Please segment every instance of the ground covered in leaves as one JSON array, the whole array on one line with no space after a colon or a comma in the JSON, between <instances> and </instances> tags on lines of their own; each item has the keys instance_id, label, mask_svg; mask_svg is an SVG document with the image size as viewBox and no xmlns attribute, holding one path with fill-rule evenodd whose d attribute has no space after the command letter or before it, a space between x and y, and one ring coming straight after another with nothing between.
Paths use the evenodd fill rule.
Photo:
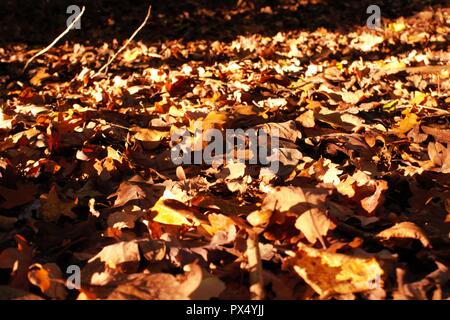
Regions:
<instances>
[{"instance_id":1,"label":"ground covered in leaves","mask_svg":"<svg viewBox=\"0 0 450 320\"><path fill-rule=\"evenodd\" d=\"M53 299L251 299L445 299L449 297L450 235L450 127L449 35L450 10L439 5L393 19L383 19L384 27L375 31L359 25L337 31L332 28L278 30L272 36L261 32L231 34L231 39L185 38L132 42L103 75L93 76L123 44L113 40L97 44L75 39L59 44L35 61L22 73L26 61L44 46L8 43L0 46L0 298ZM194 120L200 120L207 129L260 128L280 138L280 169L275 175L262 166L230 162L224 164L176 166L170 158L172 132L193 131ZM230 18L249 11L261 14L258 24L303 2L284 1L286 6L253 6L241 0L238 8L228 8ZM206 7L194 14L205 18L194 25L185 13L191 35L197 28L207 34L217 13ZM81 288L69 289L65 280L73 280L79 266L81 273ZM144 17L137 16L137 23L129 26L129 35ZM309 19L334 19L317 15ZM151 19L161 19L154 10ZM183 18L177 28L183 30Z\"/></svg>"}]
</instances>

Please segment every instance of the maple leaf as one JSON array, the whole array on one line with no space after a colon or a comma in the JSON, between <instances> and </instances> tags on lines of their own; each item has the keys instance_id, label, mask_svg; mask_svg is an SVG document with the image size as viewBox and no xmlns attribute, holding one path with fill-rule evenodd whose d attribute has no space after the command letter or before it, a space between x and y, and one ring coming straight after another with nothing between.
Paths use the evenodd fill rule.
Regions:
<instances>
[{"instance_id":1,"label":"maple leaf","mask_svg":"<svg viewBox=\"0 0 450 320\"><path fill-rule=\"evenodd\" d=\"M54 222L58 220L62 215L74 219L77 217L72 211L72 207L73 209L77 204L78 202L64 201L59 198L56 186L52 186L52 187L46 197L42 197L43 202L42 209L42 215L45 221Z\"/></svg>"}]
</instances>

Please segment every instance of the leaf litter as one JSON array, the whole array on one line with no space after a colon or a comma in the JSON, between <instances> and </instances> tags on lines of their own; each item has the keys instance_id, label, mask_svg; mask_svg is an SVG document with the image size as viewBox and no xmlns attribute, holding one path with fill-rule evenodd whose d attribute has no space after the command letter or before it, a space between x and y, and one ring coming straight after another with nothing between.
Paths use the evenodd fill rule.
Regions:
<instances>
[{"instance_id":1,"label":"leaf litter","mask_svg":"<svg viewBox=\"0 0 450 320\"><path fill-rule=\"evenodd\" d=\"M97 46L81 42L58 43L35 58L30 45L0 47L0 66L23 66L32 58L24 73L9 71L0 75L0 298L11 299L433 299L449 299L450 230L450 96L448 41L450 14L448 8L436 7L409 17L390 20L382 31L359 27L352 31L335 31L326 29L281 31L270 37L255 32L229 40L131 41L121 48L116 41ZM261 129L280 138L280 171L270 173L262 166L245 163L216 162L206 165L173 164L170 157L171 135L176 132L195 133L194 122L200 120L204 128L229 129ZM81 287L69 292L65 285L71 264L81 267ZM99 75L100 61L109 61L107 73ZM207 146L195 144L200 152Z\"/></svg>"}]
</instances>

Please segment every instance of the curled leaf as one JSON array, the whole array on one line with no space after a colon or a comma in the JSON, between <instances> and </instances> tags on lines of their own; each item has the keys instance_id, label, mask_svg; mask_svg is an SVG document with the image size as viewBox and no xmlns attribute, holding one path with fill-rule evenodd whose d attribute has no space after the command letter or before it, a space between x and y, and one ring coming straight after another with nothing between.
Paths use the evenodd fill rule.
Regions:
<instances>
[{"instance_id":1,"label":"curled leaf","mask_svg":"<svg viewBox=\"0 0 450 320\"><path fill-rule=\"evenodd\" d=\"M401 222L377 234L377 237L386 240L394 238L407 238L416 239L420 241L424 247L431 247L430 241L428 239L424 231L415 224L411 222Z\"/></svg>"}]
</instances>

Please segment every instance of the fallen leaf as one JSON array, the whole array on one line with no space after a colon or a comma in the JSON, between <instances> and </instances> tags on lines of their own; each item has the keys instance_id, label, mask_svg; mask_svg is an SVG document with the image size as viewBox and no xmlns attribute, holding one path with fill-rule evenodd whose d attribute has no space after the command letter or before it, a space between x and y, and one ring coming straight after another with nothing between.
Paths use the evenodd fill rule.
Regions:
<instances>
[{"instance_id":1,"label":"fallen leaf","mask_svg":"<svg viewBox=\"0 0 450 320\"><path fill-rule=\"evenodd\" d=\"M47 196L43 200L42 211L42 215L45 220L51 222L56 222L62 214L63 215L75 219L76 215L72 212L72 208L76 206L76 202L67 201L63 201L59 198L58 193L54 185L50 190Z\"/></svg>"},{"instance_id":2,"label":"fallen leaf","mask_svg":"<svg viewBox=\"0 0 450 320\"><path fill-rule=\"evenodd\" d=\"M124 279L110 284L110 286L118 285L113 290L106 298L109 300L121 300L125 299L130 300L185 300L190 299L190 295L200 286L202 279L202 271L198 265L192 264L187 267L191 269L178 279L172 275L167 273L145 274L135 274L129 275Z\"/></svg>"},{"instance_id":3,"label":"fallen leaf","mask_svg":"<svg viewBox=\"0 0 450 320\"><path fill-rule=\"evenodd\" d=\"M323 298L335 294L345 294L362 292L375 289L375 286L381 286L381 277L384 272L375 258L361 258L335 253L330 253L322 250L311 248L300 244L299 249L295 256L287 259L287 264L293 267L296 272Z\"/></svg>"},{"instance_id":4,"label":"fallen leaf","mask_svg":"<svg viewBox=\"0 0 450 320\"><path fill-rule=\"evenodd\" d=\"M54 299L65 299L68 293L66 289L65 282L63 279L62 273L60 269L57 264L53 263L47 263L43 265L37 263L30 266L28 274L28 278L30 282L34 285L39 287L44 294Z\"/></svg>"},{"instance_id":5,"label":"fallen leaf","mask_svg":"<svg viewBox=\"0 0 450 320\"><path fill-rule=\"evenodd\" d=\"M382 231L375 236L386 240L394 238L407 238L416 239L420 241L424 247L429 248L431 247L430 241L428 239L424 231L415 224L411 222L402 222L396 224L392 227Z\"/></svg>"},{"instance_id":6,"label":"fallen leaf","mask_svg":"<svg viewBox=\"0 0 450 320\"><path fill-rule=\"evenodd\" d=\"M121 242L104 247L100 252L88 261L88 263L94 261L98 259L103 262L109 267L113 269L122 264L131 262L132 263L137 263L140 261L140 257L138 244L134 241L130 241L128 242Z\"/></svg>"},{"instance_id":7,"label":"fallen leaf","mask_svg":"<svg viewBox=\"0 0 450 320\"><path fill-rule=\"evenodd\" d=\"M361 207L369 213L373 213L376 209L382 202L383 198L383 194L388 188L388 184L386 181L382 180L377 180L376 183L376 189L374 193L372 195L365 198L361 200Z\"/></svg>"},{"instance_id":8,"label":"fallen leaf","mask_svg":"<svg viewBox=\"0 0 450 320\"><path fill-rule=\"evenodd\" d=\"M5 200L0 204L0 208L9 209L26 204L34 200L34 195L36 194L37 190L36 186L32 185L25 185L19 184L16 189L9 189L3 186L0 186L0 196Z\"/></svg>"}]
</instances>

